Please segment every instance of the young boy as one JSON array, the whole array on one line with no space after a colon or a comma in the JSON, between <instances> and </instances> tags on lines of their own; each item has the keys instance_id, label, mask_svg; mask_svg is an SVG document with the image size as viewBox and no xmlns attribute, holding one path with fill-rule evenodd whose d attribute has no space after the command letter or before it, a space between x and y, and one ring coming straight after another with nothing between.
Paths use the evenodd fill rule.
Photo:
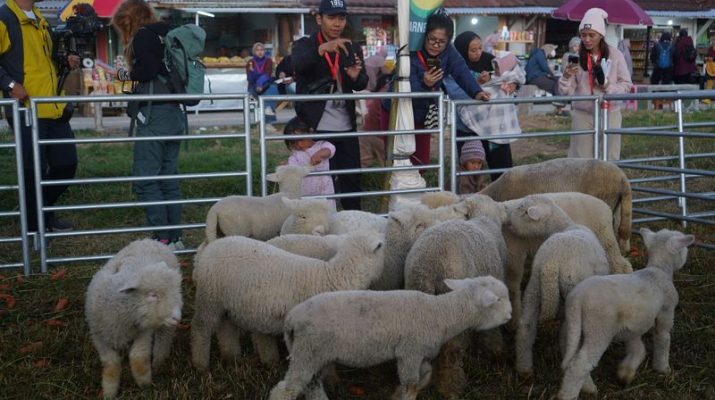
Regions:
<instances>
[{"instance_id":1,"label":"young boy","mask_svg":"<svg viewBox=\"0 0 715 400\"><path fill-rule=\"evenodd\" d=\"M461 150L460 163L460 171L477 171L482 169L483 164L485 157L485 152L482 144L480 140L466 141ZM458 194L474 193L478 192L485 186L484 181L484 175L471 175L467 176L460 176L458 180Z\"/></svg>"},{"instance_id":2,"label":"young boy","mask_svg":"<svg viewBox=\"0 0 715 400\"><path fill-rule=\"evenodd\" d=\"M291 152L288 161L288 165L296 165L301 166L310 165L314 166L313 171L329 171L329 160L335 153L335 146L329 142L322 140L315 141L311 139L285 139L286 145ZM328 175L323 175L319 176L311 176L303 178L301 192L302 196L323 195L331 195L335 193L332 178ZM286 125L284 129L284 135L293 135L308 134L314 132L308 125L298 117L294 117ZM335 211L335 200L328 200Z\"/></svg>"}]
</instances>

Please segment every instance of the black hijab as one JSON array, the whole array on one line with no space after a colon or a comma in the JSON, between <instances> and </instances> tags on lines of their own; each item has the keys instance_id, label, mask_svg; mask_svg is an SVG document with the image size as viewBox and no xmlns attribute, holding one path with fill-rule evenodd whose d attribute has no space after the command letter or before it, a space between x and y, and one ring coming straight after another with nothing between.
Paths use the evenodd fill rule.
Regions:
<instances>
[{"instance_id":1,"label":"black hijab","mask_svg":"<svg viewBox=\"0 0 715 400\"><path fill-rule=\"evenodd\" d=\"M469 45L472 40L479 37L476 33L469 31L465 31L457 36L454 41L454 45L456 49L464 59L469 69L474 71L478 70L476 64L479 62L471 62L469 59L469 53L468 55Z\"/></svg>"}]
</instances>

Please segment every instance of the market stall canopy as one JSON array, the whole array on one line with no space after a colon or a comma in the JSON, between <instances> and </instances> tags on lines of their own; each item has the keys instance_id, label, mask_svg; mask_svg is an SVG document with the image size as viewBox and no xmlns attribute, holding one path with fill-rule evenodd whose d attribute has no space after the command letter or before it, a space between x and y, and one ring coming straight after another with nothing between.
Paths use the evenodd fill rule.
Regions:
<instances>
[{"instance_id":1,"label":"market stall canopy","mask_svg":"<svg viewBox=\"0 0 715 400\"><path fill-rule=\"evenodd\" d=\"M588 9L595 8L601 8L608 13L607 23L612 24L643 25L653 25L653 21L643 9L632 0L569 0L559 8L553 11L552 16L558 19L564 19L574 21L580 21Z\"/></svg>"},{"instance_id":2,"label":"market stall canopy","mask_svg":"<svg viewBox=\"0 0 715 400\"><path fill-rule=\"evenodd\" d=\"M59 19L62 21L66 21L74 12L74 7L79 4L90 4L94 9L98 17L107 18L111 18L122 0L71 0L61 10L59 14Z\"/></svg>"}]
</instances>

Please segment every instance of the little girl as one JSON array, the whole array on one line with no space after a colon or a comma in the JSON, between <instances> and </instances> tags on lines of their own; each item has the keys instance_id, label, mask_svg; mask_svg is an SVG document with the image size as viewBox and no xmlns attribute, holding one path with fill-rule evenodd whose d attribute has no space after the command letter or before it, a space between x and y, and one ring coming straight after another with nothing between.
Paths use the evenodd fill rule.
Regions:
<instances>
[{"instance_id":1,"label":"little girl","mask_svg":"<svg viewBox=\"0 0 715 400\"><path fill-rule=\"evenodd\" d=\"M329 159L335 154L335 149L334 145L326 141L322 140L315 141L311 139L286 139L286 145L291 152L288 161L288 165L294 165L303 166L310 165L314 166L314 171L329 171ZM332 179L330 175L323 175L319 176L311 176L303 178L301 194L304 196L321 195L331 195L335 193ZM293 135L308 134L312 132L308 124L294 116L286 125L284 129L284 135ZM333 210L336 210L335 200L330 199L329 202Z\"/></svg>"}]
</instances>

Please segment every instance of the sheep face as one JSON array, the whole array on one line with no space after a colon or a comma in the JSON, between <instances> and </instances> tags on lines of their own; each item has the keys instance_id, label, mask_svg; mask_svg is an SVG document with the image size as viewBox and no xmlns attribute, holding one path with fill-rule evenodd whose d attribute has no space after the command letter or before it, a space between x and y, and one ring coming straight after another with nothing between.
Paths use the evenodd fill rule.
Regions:
<instances>
[{"instance_id":1,"label":"sheep face","mask_svg":"<svg viewBox=\"0 0 715 400\"><path fill-rule=\"evenodd\" d=\"M694 242L694 236L682 234L681 232L663 229L655 233L646 228L641 228L640 233L643 239L649 255L648 264L656 266L671 266L674 272L682 268L686 261L688 252L687 247Z\"/></svg>"},{"instance_id":2,"label":"sheep face","mask_svg":"<svg viewBox=\"0 0 715 400\"><path fill-rule=\"evenodd\" d=\"M488 330L507 323L511 318L512 309L508 294L508 290L505 284L499 280L491 276L461 279L459 280L447 279L443 282L453 291L462 290L470 291L474 300L473 304L479 319L478 326L479 330Z\"/></svg>"},{"instance_id":3,"label":"sheep face","mask_svg":"<svg viewBox=\"0 0 715 400\"><path fill-rule=\"evenodd\" d=\"M509 201L505 202L507 213L507 218L505 222L505 227L512 232L523 237L541 237L559 230L554 225L569 218L551 199L541 196L528 196L522 199Z\"/></svg>"},{"instance_id":4,"label":"sheep face","mask_svg":"<svg viewBox=\"0 0 715 400\"><path fill-rule=\"evenodd\" d=\"M163 261L142 269L140 273L132 276L120 290L120 294L127 297L135 311L135 323L143 329L155 329L165 326L173 326L179 323L181 317L182 299L180 287L181 283L181 276L179 272L168 267Z\"/></svg>"},{"instance_id":5,"label":"sheep face","mask_svg":"<svg viewBox=\"0 0 715 400\"><path fill-rule=\"evenodd\" d=\"M483 216L489 216L502 223L506 220L507 216L505 207L487 196L479 194L473 194L461 201L469 209L468 218L473 218Z\"/></svg>"},{"instance_id":6,"label":"sheep face","mask_svg":"<svg viewBox=\"0 0 715 400\"><path fill-rule=\"evenodd\" d=\"M283 198L284 204L291 209L291 216L281 230L296 234L309 234L322 236L326 234L329 223L330 207L328 201L324 199L293 199Z\"/></svg>"}]
</instances>

